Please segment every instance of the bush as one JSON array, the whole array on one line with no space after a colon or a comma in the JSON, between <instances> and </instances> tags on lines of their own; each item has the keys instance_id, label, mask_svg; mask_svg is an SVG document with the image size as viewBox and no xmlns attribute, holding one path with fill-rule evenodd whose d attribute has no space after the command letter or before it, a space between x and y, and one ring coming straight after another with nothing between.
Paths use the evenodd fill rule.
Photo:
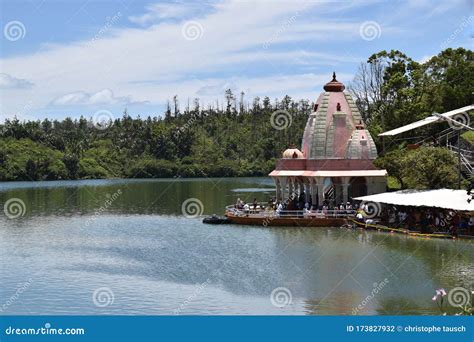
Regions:
<instances>
[{"instance_id":1,"label":"bush","mask_svg":"<svg viewBox=\"0 0 474 342\"><path fill-rule=\"evenodd\" d=\"M62 160L63 154L50 148L34 142L29 139L21 139L17 140L9 138L0 140L1 161L0 166L0 181L26 180L62 179L67 177L67 170Z\"/></svg>"},{"instance_id":2,"label":"bush","mask_svg":"<svg viewBox=\"0 0 474 342\"><path fill-rule=\"evenodd\" d=\"M165 178L174 177L177 171L177 167L175 163L165 160L160 160L148 159L139 161L135 164L132 167L128 172L128 178L158 178L162 177Z\"/></svg>"},{"instance_id":3,"label":"bush","mask_svg":"<svg viewBox=\"0 0 474 342\"><path fill-rule=\"evenodd\" d=\"M90 179L99 178L105 178L109 177L109 174L106 169L101 166L95 159L89 158L84 158L79 161L79 167L78 174L80 178Z\"/></svg>"}]
</instances>

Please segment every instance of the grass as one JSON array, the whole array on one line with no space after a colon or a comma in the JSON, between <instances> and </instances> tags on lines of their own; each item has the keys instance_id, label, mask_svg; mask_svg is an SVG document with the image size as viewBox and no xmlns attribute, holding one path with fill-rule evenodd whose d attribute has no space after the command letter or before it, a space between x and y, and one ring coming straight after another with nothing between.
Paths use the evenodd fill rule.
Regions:
<instances>
[{"instance_id":1,"label":"grass","mask_svg":"<svg viewBox=\"0 0 474 342\"><path fill-rule=\"evenodd\" d=\"M464 140L468 142L472 145L474 145L474 131L467 131L462 134L461 135L461 136Z\"/></svg>"}]
</instances>

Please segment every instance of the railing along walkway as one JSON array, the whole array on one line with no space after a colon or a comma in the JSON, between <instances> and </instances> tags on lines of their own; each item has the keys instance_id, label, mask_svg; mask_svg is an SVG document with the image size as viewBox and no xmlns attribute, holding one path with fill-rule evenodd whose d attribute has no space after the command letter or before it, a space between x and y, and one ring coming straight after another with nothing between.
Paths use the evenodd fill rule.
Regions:
<instances>
[{"instance_id":1,"label":"railing along walkway","mask_svg":"<svg viewBox=\"0 0 474 342\"><path fill-rule=\"evenodd\" d=\"M259 203L255 208L253 204L249 204L249 210L238 208L234 205L226 206L226 211L233 214L237 216L262 217L283 217L287 218L296 217L302 218L300 217L328 218L333 218L354 217L357 211L353 210L309 210L280 210L280 211L270 208L267 203Z\"/></svg>"}]
</instances>

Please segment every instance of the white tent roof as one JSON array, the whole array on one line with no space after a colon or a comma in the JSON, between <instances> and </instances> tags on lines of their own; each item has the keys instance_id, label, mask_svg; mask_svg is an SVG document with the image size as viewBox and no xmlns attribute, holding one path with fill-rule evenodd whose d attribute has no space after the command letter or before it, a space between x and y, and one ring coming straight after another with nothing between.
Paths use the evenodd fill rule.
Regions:
<instances>
[{"instance_id":1,"label":"white tent roof","mask_svg":"<svg viewBox=\"0 0 474 342\"><path fill-rule=\"evenodd\" d=\"M355 200L359 200L369 202L383 203L408 206L421 206L442 208L463 211L474 211L474 200L469 203L467 202L468 196L466 190L439 189L437 190L416 190L408 189L395 192L388 192L355 198Z\"/></svg>"},{"instance_id":2,"label":"white tent roof","mask_svg":"<svg viewBox=\"0 0 474 342\"><path fill-rule=\"evenodd\" d=\"M457 114L467 112L474 109L474 105L470 105L461 108L444 113L439 115L440 116L433 115L405 126L400 127L389 131L379 134L379 136L390 136L397 135L410 130L432 123L443 120L442 117L446 117L449 118Z\"/></svg>"}]
</instances>

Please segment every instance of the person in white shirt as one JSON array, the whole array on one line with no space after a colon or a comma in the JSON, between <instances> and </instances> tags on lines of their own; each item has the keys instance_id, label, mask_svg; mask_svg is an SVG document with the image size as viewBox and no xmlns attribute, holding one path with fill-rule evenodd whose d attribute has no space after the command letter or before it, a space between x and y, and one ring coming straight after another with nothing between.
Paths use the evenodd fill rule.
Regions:
<instances>
[{"instance_id":1,"label":"person in white shirt","mask_svg":"<svg viewBox=\"0 0 474 342\"><path fill-rule=\"evenodd\" d=\"M280 202L277 207L277 208L276 212L279 216L280 214L283 210L283 204Z\"/></svg>"}]
</instances>

